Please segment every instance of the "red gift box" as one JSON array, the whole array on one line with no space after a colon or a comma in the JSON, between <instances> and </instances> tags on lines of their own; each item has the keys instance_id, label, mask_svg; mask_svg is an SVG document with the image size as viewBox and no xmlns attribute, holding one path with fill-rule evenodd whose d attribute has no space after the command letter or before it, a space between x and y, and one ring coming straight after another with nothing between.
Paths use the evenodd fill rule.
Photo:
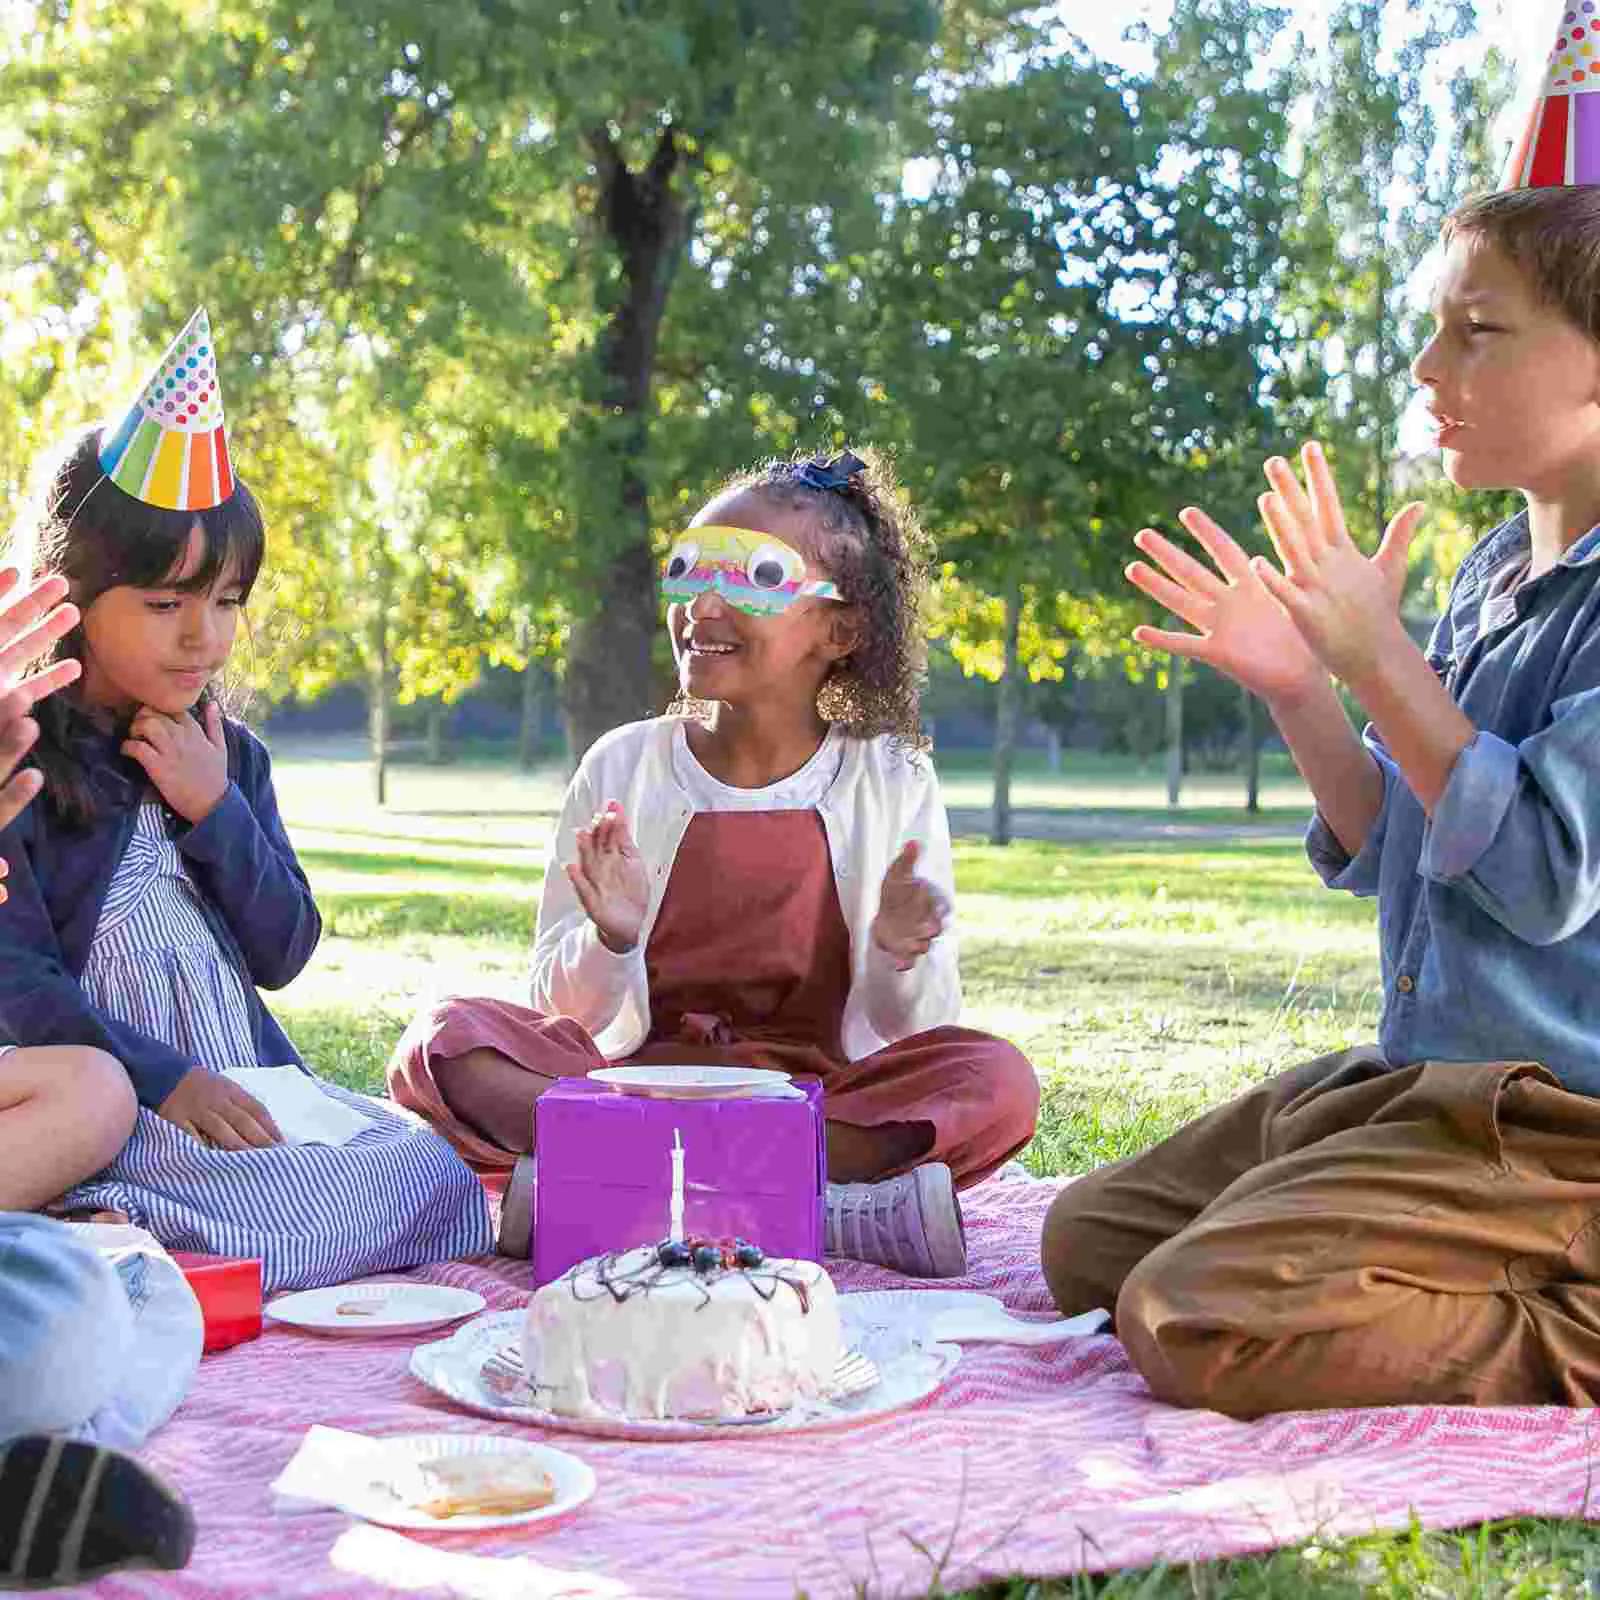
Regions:
<instances>
[{"instance_id":1,"label":"red gift box","mask_svg":"<svg viewBox=\"0 0 1600 1600\"><path fill-rule=\"evenodd\" d=\"M236 1259L195 1252L169 1252L196 1294L202 1311L204 1331L203 1351L209 1353L258 1337L262 1329L262 1284L260 1260Z\"/></svg>"}]
</instances>

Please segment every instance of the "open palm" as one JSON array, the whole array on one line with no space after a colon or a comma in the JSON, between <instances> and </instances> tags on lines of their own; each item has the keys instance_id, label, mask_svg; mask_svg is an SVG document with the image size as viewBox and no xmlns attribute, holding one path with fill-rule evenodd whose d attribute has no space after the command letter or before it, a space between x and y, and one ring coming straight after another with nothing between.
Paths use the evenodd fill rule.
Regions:
<instances>
[{"instance_id":1,"label":"open palm","mask_svg":"<svg viewBox=\"0 0 1600 1600\"><path fill-rule=\"evenodd\" d=\"M1188 633L1141 625L1133 634L1142 644L1209 664L1270 704L1300 695L1327 675L1280 602L1270 593L1242 548L1206 512L1190 507L1178 518L1214 563L1209 567L1150 528L1140 531L1134 543L1153 565L1136 560L1126 570L1128 581L1197 631Z\"/></svg>"},{"instance_id":2,"label":"open palm","mask_svg":"<svg viewBox=\"0 0 1600 1600\"><path fill-rule=\"evenodd\" d=\"M650 878L648 868L634 842L619 804L612 800L593 820L590 827L575 829L578 858L564 868L579 900L605 944L617 953L631 950L639 941L650 900Z\"/></svg>"}]
</instances>

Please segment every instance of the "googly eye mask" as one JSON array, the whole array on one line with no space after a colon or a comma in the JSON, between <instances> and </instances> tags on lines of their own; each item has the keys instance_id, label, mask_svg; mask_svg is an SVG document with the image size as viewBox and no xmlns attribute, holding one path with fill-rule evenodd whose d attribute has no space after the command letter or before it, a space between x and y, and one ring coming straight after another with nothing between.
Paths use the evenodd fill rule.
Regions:
<instances>
[{"instance_id":1,"label":"googly eye mask","mask_svg":"<svg viewBox=\"0 0 1600 1600\"><path fill-rule=\"evenodd\" d=\"M842 597L833 581L808 576L805 557L791 546L769 534L735 527L711 525L688 529L678 537L663 566L662 590L668 603L688 603L698 595L713 590L731 607L761 617L781 612L805 595L840 601Z\"/></svg>"}]
</instances>

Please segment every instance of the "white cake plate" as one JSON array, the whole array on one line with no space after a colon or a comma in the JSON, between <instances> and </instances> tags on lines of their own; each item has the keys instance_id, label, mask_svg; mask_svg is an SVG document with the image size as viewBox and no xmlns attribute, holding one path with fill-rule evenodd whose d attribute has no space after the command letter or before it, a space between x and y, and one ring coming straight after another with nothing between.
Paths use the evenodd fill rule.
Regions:
<instances>
[{"instance_id":1,"label":"white cake plate","mask_svg":"<svg viewBox=\"0 0 1600 1600\"><path fill-rule=\"evenodd\" d=\"M960 1347L895 1331L880 1339L870 1327L859 1338L849 1313L849 1296L839 1298L846 1347L876 1363L880 1381L868 1390L835 1400L801 1400L790 1409L759 1419L744 1418L708 1421L567 1417L533 1405L527 1387L508 1372L498 1358L503 1350L520 1346L524 1311L492 1313L476 1318L447 1339L415 1348L409 1369L422 1383L470 1411L536 1426L605 1437L674 1440L759 1436L848 1426L906 1408L929 1396L948 1379L961 1355Z\"/></svg>"}]
</instances>

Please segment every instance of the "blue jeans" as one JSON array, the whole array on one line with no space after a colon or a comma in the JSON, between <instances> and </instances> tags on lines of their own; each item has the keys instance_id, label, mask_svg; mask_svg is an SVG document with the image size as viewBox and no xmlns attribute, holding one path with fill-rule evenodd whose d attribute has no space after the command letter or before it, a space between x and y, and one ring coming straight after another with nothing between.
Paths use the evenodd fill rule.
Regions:
<instances>
[{"instance_id":1,"label":"blue jeans","mask_svg":"<svg viewBox=\"0 0 1600 1600\"><path fill-rule=\"evenodd\" d=\"M178 1268L150 1237L132 1229L95 1228L84 1238L78 1230L36 1215L0 1213L0 1441L23 1432L64 1432L125 1449L137 1447L168 1419L185 1395L200 1361L204 1324L198 1300Z\"/></svg>"}]
</instances>

